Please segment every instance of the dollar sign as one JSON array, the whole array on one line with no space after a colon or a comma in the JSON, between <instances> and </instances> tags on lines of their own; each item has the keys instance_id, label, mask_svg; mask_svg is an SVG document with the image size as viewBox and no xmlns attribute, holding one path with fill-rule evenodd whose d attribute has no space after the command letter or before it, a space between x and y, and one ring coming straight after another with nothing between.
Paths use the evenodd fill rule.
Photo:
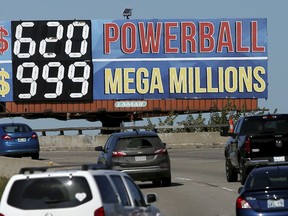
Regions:
<instances>
[{"instance_id":1,"label":"dollar sign","mask_svg":"<svg viewBox=\"0 0 288 216\"><path fill-rule=\"evenodd\" d=\"M5 79L9 79L10 77L9 73L3 70L5 69L1 68L0 75L0 95L3 97L8 94L10 90L10 86L9 83L6 82Z\"/></svg>"},{"instance_id":2,"label":"dollar sign","mask_svg":"<svg viewBox=\"0 0 288 216\"><path fill-rule=\"evenodd\" d=\"M4 28L2 27L4 26L0 26L0 53L2 56L4 52L7 51L8 47L8 42L4 37L4 36L8 36L8 31Z\"/></svg>"}]
</instances>

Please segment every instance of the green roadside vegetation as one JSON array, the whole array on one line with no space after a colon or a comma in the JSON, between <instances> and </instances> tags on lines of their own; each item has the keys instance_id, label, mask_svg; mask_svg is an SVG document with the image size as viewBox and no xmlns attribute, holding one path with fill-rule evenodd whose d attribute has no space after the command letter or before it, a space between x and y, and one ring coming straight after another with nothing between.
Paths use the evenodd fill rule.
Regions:
<instances>
[{"instance_id":1,"label":"green roadside vegetation","mask_svg":"<svg viewBox=\"0 0 288 216\"><path fill-rule=\"evenodd\" d=\"M154 128L157 126L162 126L163 128L157 130L157 132L162 133L170 133L193 132L216 132L222 129L219 127L214 127L217 125L228 125L231 118L235 124L236 120L237 121L240 116L244 116L261 114L265 114L268 110L265 108L259 108L254 111L248 111L244 105L241 110L237 110L236 106L229 101L228 102L225 107L220 111L212 111L209 113L204 114L200 112L196 114L195 113L191 114L187 113L185 119L179 122L175 122L179 116L179 115L172 112L164 119L162 118L158 118L158 124L153 124L150 118L147 118L147 126L150 128ZM168 126L180 126L177 128L164 128ZM278 110L276 109L274 113Z\"/></svg>"}]
</instances>

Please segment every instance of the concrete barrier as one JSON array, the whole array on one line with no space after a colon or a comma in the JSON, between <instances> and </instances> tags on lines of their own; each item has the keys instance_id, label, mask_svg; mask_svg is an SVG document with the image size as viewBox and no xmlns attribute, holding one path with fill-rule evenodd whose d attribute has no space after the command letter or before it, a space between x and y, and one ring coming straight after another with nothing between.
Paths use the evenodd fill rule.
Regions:
<instances>
[{"instance_id":1,"label":"concrete barrier","mask_svg":"<svg viewBox=\"0 0 288 216\"><path fill-rule=\"evenodd\" d=\"M87 151L93 150L97 146L104 145L109 135L97 135L93 136L87 135L61 135L57 136L39 136L40 143L40 147L42 151L76 151L80 150ZM219 136L219 132L197 132L193 133L159 133L159 136L163 142L165 142L169 148L187 148L216 147L223 147L225 142L226 142L227 138Z\"/></svg>"}]
</instances>

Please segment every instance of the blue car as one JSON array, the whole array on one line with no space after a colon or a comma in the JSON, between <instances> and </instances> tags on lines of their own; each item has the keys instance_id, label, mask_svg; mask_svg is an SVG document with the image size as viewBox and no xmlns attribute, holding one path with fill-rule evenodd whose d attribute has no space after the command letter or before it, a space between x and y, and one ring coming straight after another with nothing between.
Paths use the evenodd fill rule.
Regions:
<instances>
[{"instance_id":1,"label":"blue car","mask_svg":"<svg viewBox=\"0 0 288 216\"><path fill-rule=\"evenodd\" d=\"M38 136L35 131L32 130L28 125L21 123L3 123L5 124L0 124L0 155L4 156L21 157L30 157L37 160L39 159L39 150L40 152Z\"/></svg>"},{"instance_id":2,"label":"blue car","mask_svg":"<svg viewBox=\"0 0 288 216\"><path fill-rule=\"evenodd\" d=\"M270 166L255 168L249 175L243 187L239 187L239 196L236 202L236 215L239 216L288 216L288 165L278 165L276 166Z\"/></svg>"}]
</instances>

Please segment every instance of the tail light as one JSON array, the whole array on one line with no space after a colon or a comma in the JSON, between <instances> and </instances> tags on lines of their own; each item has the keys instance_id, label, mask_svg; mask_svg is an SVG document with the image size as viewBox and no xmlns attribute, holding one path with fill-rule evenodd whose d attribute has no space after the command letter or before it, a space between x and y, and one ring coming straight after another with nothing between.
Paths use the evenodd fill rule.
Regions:
<instances>
[{"instance_id":1,"label":"tail light","mask_svg":"<svg viewBox=\"0 0 288 216\"><path fill-rule=\"evenodd\" d=\"M121 157L127 155L125 152L121 151L113 151L112 153L112 157Z\"/></svg>"},{"instance_id":2,"label":"tail light","mask_svg":"<svg viewBox=\"0 0 288 216\"><path fill-rule=\"evenodd\" d=\"M104 208L103 207L99 207L101 208L96 209L94 213L94 216L105 216Z\"/></svg>"},{"instance_id":3,"label":"tail light","mask_svg":"<svg viewBox=\"0 0 288 216\"><path fill-rule=\"evenodd\" d=\"M237 198L236 204L236 208L239 209L250 209L251 207L249 203L244 199L243 200L243 196L242 198L241 196Z\"/></svg>"},{"instance_id":4,"label":"tail light","mask_svg":"<svg viewBox=\"0 0 288 216\"><path fill-rule=\"evenodd\" d=\"M0 213L0 216L6 216L4 215Z\"/></svg>"},{"instance_id":5,"label":"tail light","mask_svg":"<svg viewBox=\"0 0 288 216\"><path fill-rule=\"evenodd\" d=\"M158 154L164 154L168 151L167 150L166 148L162 148L157 150L153 153Z\"/></svg>"},{"instance_id":6,"label":"tail light","mask_svg":"<svg viewBox=\"0 0 288 216\"><path fill-rule=\"evenodd\" d=\"M6 134L2 136L2 140L12 140L12 137L7 134Z\"/></svg>"},{"instance_id":7,"label":"tail light","mask_svg":"<svg viewBox=\"0 0 288 216\"><path fill-rule=\"evenodd\" d=\"M31 137L32 138L37 138L39 136L35 133L33 133ZM1 216L1 215L0 214L0 216Z\"/></svg>"},{"instance_id":8,"label":"tail light","mask_svg":"<svg viewBox=\"0 0 288 216\"><path fill-rule=\"evenodd\" d=\"M247 137L244 144L244 149L246 153L251 153L251 142L250 137Z\"/></svg>"}]
</instances>

